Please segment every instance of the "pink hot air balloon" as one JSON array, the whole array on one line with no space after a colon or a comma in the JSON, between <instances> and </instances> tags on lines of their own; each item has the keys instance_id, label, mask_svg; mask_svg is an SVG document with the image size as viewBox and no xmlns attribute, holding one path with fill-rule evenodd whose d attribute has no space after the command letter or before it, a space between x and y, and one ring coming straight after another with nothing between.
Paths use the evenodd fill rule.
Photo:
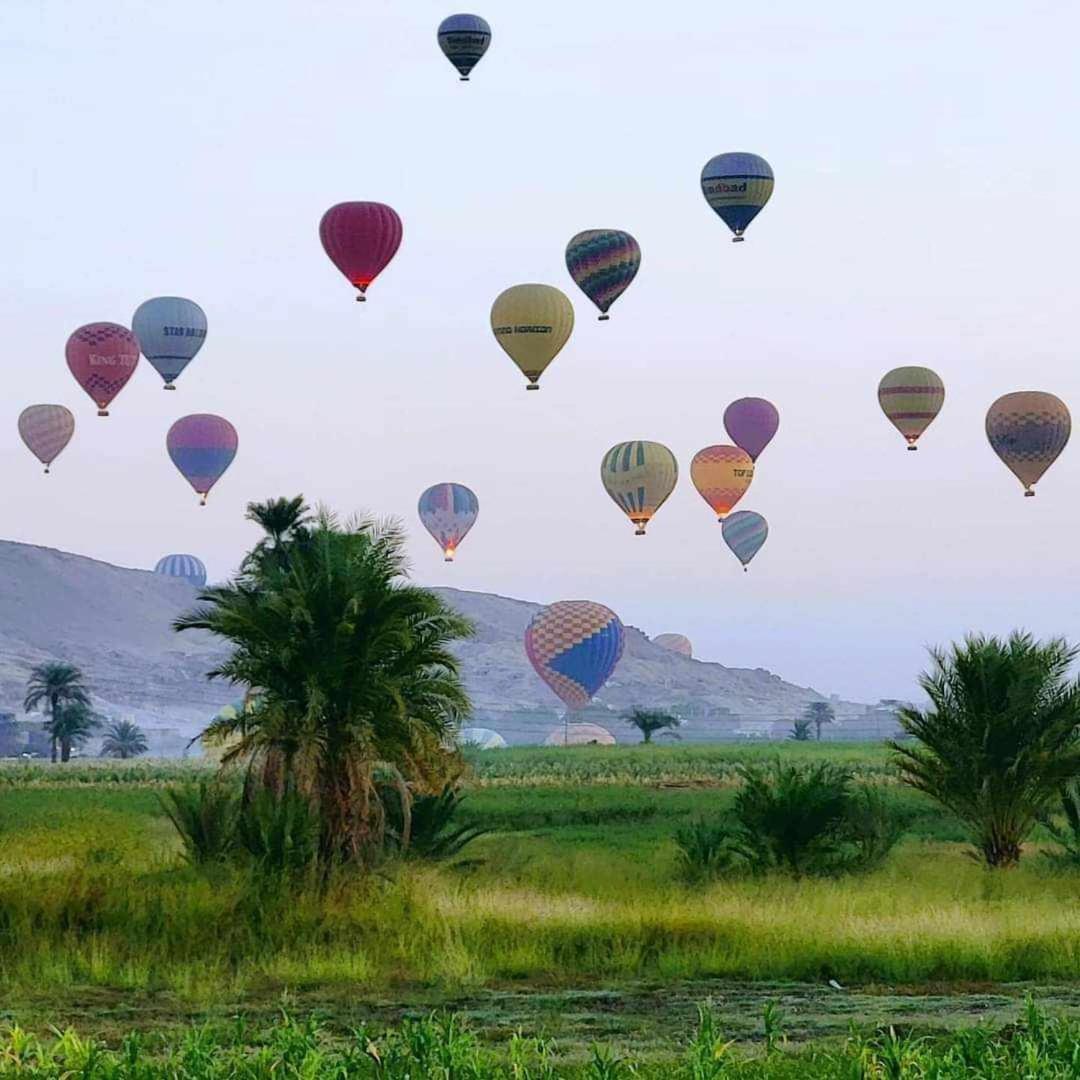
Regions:
<instances>
[{"instance_id":1,"label":"pink hot air balloon","mask_svg":"<svg viewBox=\"0 0 1080 1080\"><path fill-rule=\"evenodd\" d=\"M376 202L344 202L331 207L324 215L320 224L320 238L327 255L342 273L359 291L356 300L364 302L366 289L393 258L401 242L403 231L401 219L390 206Z\"/></svg>"},{"instance_id":2,"label":"pink hot air balloon","mask_svg":"<svg viewBox=\"0 0 1080 1080\"><path fill-rule=\"evenodd\" d=\"M50 465L68 444L74 434L75 420L71 411L64 406L53 404L39 404L30 406L23 410L18 419L19 434L28 448L44 465L46 475L50 470Z\"/></svg>"},{"instance_id":3,"label":"pink hot air balloon","mask_svg":"<svg viewBox=\"0 0 1080 1080\"><path fill-rule=\"evenodd\" d=\"M201 504L205 506L208 493L234 460L238 446L238 435L232 424L224 418L211 414L192 414L177 420L168 431L166 444L169 455L176 467L201 497Z\"/></svg>"},{"instance_id":4,"label":"pink hot air balloon","mask_svg":"<svg viewBox=\"0 0 1080 1080\"><path fill-rule=\"evenodd\" d=\"M98 407L98 416L107 416L110 403L131 378L139 360L140 346L134 334L126 327L111 322L98 322L82 326L70 336L66 345L67 363L76 380Z\"/></svg>"},{"instance_id":5,"label":"pink hot air balloon","mask_svg":"<svg viewBox=\"0 0 1080 1080\"><path fill-rule=\"evenodd\" d=\"M733 401L724 412L723 421L726 430L735 445L741 448L755 461L773 438L779 426L779 414L774 405L765 399L749 397Z\"/></svg>"}]
</instances>

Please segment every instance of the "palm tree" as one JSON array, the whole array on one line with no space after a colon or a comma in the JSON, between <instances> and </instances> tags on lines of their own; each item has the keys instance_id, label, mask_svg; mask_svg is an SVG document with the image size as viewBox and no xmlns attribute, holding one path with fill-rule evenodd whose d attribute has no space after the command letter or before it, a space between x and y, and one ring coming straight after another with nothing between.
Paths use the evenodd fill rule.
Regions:
<instances>
[{"instance_id":1,"label":"palm tree","mask_svg":"<svg viewBox=\"0 0 1080 1080\"><path fill-rule=\"evenodd\" d=\"M968 826L981 858L991 867L1012 867L1019 861L1023 843L1057 798L1061 789L1080 775L1080 683L1067 679L1067 672L1078 651L1059 638L1039 643L1026 633L1015 632L1006 640L971 635L948 651L931 650L932 669L921 676L920 685L930 700L930 708L902 707L898 713L902 726L917 744L890 743L903 780L953 811Z\"/></svg>"},{"instance_id":2,"label":"palm tree","mask_svg":"<svg viewBox=\"0 0 1080 1080\"><path fill-rule=\"evenodd\" d=\"M343 526L326 510L311 519L302 499L288 501L293 525L277 529L276 510L285 500L249 507L249 518L275 524L230 584L205 589L201 606L175 621L176 630L206 629L232 644L232 654L209 676L260 689L247 710L214 722L203 735L211 741L235 739L222 761L247 763L249 781L283 796L289 791L299 791L317 807L321 820L320 851L325 864L341 858L364 861L380 848L386 814L377 793L377 771L394 775L408 812L409 787L434 789L452 755L443 746L470 708L449 643L472 634L472 626L432 592L405 582L404 535L400 526L358 519Z\"/></svg>"},{"instance_id":3,"label":"palm tree","mask_svg":"<svg viewBox=\"0 0 1080 1080\"><path fill-rule=\"evenodd\" d=\"M642 735L642 743L651 743L653 734L660 731L669 731L673 733L682 723L681 718L663 710L654 710L635 708L630 713L623 715L621 719L638 729Z\"/></svg>"},{"instance_id":4,"label":"palm tree","mask_svg":"<svg viewBox=\"0 0 1080 1080\"><path fill-rule=\"evenodd\" d=\"M60 762L67 763L70 759L72 748L82 746L100 725L100 719L87 704L78 702L63 703L51 716L45 727L54 741L60 745Z\"/></svg>"},{"instance_id":5,"label":"palm tree","mask_svg":"<svg viewBox=\"0 0 1080 1080\"><path fill-rule=\"evenodd\" d=\"M265 535L247 557L248 569L255 569L260 560L269 559L281 561L285 557L289 546L305 537L312 517L301 495L290 499L284 498L271 499L265 502L248 504L246 518L262 527Z\"/></svg>"},{"instance_id":6,"label":"palm tree","mask_svg":"<svg viewBox=\"0 0 1080 1080\"><path fill-rule=\"evenodd\" d=\"M794 720L792 729L788 736L789 739L797 741L809 741L813 720L807 716L803 716Z\"/></svg>"},{"instance_id":7,"label":"palm tree","mask_svg":"<svg viewBox=\"0 0 1080 1080\"><path fill-rule=\"evenodd\" d=\"M101 749L102 756L119 758L124 760L145 754L148 749L148 744L143 730L136 724L128 720L113 721L105 733Z\"/></svg>"},{"instance_id":8,"label":"palm tree","mask_svg":"<svg viewBox=\"0 0 1080 1080\"><path fill-rule=\"evenodd\" d=\"M824 725L835 723L835 711L827 701L815 701L807 704L802 717L816 728L816 741L821 741L821 730Z\"/></svg>"},{"instance_id":9,"label":"palm tree","mask_svg":"<svg viewBox=\"0 0 1080 1080\"><path fill-rule=\"evenodd\" d=\"M30 712L41 709L50 719L56 717L63 705L77 705L89 707L90 700L82 672L76 666L61 662L48 662L36 666L31 672L24 701L24 711ZM57 736L53 735L51 741L51 759L54 764L57 760Z\"/></svg>"}]
</instances>

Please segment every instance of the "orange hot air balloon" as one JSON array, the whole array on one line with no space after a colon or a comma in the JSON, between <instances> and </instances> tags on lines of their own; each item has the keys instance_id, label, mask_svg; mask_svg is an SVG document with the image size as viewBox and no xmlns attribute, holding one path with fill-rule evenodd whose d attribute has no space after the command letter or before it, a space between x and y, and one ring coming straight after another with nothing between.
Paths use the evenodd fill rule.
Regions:
<instances>
[{"instance_id":1,"label":"orange hot air balloon","mask_svg":"<svg viewBox=\"0 0 1080 1080\"><path fill-rule=\"evenodd\" d=\"M700 450L694 457L691 464L691 480L721 522L748 490L754 475L754 462L748 453L739 447L727 445L715 445Z\"/></svg>"}]
</instances>

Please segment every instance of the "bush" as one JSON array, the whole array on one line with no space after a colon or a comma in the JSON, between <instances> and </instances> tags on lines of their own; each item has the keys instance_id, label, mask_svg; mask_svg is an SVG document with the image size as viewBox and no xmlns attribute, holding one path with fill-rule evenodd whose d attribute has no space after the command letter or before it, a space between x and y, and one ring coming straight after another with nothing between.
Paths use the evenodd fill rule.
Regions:
<instances>
[{"instance_id":1,"label":"bush","mask_svg":"<svg viewBox=\"0 0 1080 1080\"><path fill-rule=\"evenodd\" d=\"M239 794L235 787L215 779L200 778L197 782L170 787L158 796L160 804L177 831L183 844L186 858L195 865L204 865L223 861L235 851L237 818L240 803Z\"/></svg>"},{"instance_id":2,"label":"bush","mask_svg":"<svg viewBox=\"0 0 1080 1080\"><path fill-rule=\"evenodd\" d=\"M280 798L265 790L259 790L248 803L242 806L236 818L236 849L250 857L258 870L273 873L301 873L313 867L318 857L319 849L320 824L318 814L307 800L290 788Z\"/></svg>"},{"instance_id":3,"label":"bush","mask_svg":"<svg viewBox=\"0 0 1080 1080\"><path fill-rule=\"evenodd\" d=\"M712 823L699 819L679 829L675 835L681 876L690 883L698 883L714 879L731 868L736 854L733 848L732 828L722 823Z\"/></svg>"},{"instance_id":4,"label":"bush","mask_svg":"<svg viewBox=\"0 0 1080 1080\"><path fill-rule=\"evenodd\" d=\"M436 860L450 858L459 854L465 846L491 830L471 825L454 825L454 821L465 800L465 796L452 784L448 784L437 794L418 794L413 797L411 805L410 839L404 854L409 857ZM387 815L387 847L400 853L404 818L400 796L394 786L386 785L380 789Z\"/></svg>"},{"instance_id":5,"label":"bush","mask_svg":"<svg viewBox=\"0 0 1080 1080\"><path fill-rule=\"evenodd\" d=\"M1075 783L1064 786L1061 792L1060 801L1064 824L1060 824L1049 814L1043 816L1042 823L1060 847L1056 850L1044 851L1044 856L1061 869L1071 869L1080 868L1080 787Z\"/></svg>"}]
</instances>

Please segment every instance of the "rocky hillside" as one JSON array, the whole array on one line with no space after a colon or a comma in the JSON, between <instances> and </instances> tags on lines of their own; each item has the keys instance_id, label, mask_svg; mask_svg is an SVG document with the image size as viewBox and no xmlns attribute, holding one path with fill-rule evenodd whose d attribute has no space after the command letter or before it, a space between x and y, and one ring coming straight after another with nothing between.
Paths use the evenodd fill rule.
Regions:
<instances>
[{"instance_id":1,"label":"rocky hillside","mask_svg":"<svg viewBox=\"0 0 1080 1080\"><path fill-rule=\"evenodd\" d=\"M21 717L21 703L29 668L43 660L60 659L75 663L87 673L100 712L133 718L150 732L155 753L178 753L210 715L237 696L233 690L207 681L204 674L220 656L220 647L202 634L174 634L170 621L193 602L195 591L181 582L46 548L0 541L0 707ZM627 731L616 720L618 712L635 705L673 707L687 719L685 735L692 738L729 738L737 731L760 733L772 722L786 727L807 701L821 697L816 691L791 685L764 669L735 669L688 659L651 643L642 632L628 628L628 648L612 679L599 696L589 716L626 738ZM512 742L540 741L558 721L560 705L531 669L521 646L525 626L541 605L482 593L441 590L446 599L476 623L477 637L459 647L475 706L474 724L496 728ZM862 712L862 707L835 702L841 718Z\"/></svg>"}]
</instances>

